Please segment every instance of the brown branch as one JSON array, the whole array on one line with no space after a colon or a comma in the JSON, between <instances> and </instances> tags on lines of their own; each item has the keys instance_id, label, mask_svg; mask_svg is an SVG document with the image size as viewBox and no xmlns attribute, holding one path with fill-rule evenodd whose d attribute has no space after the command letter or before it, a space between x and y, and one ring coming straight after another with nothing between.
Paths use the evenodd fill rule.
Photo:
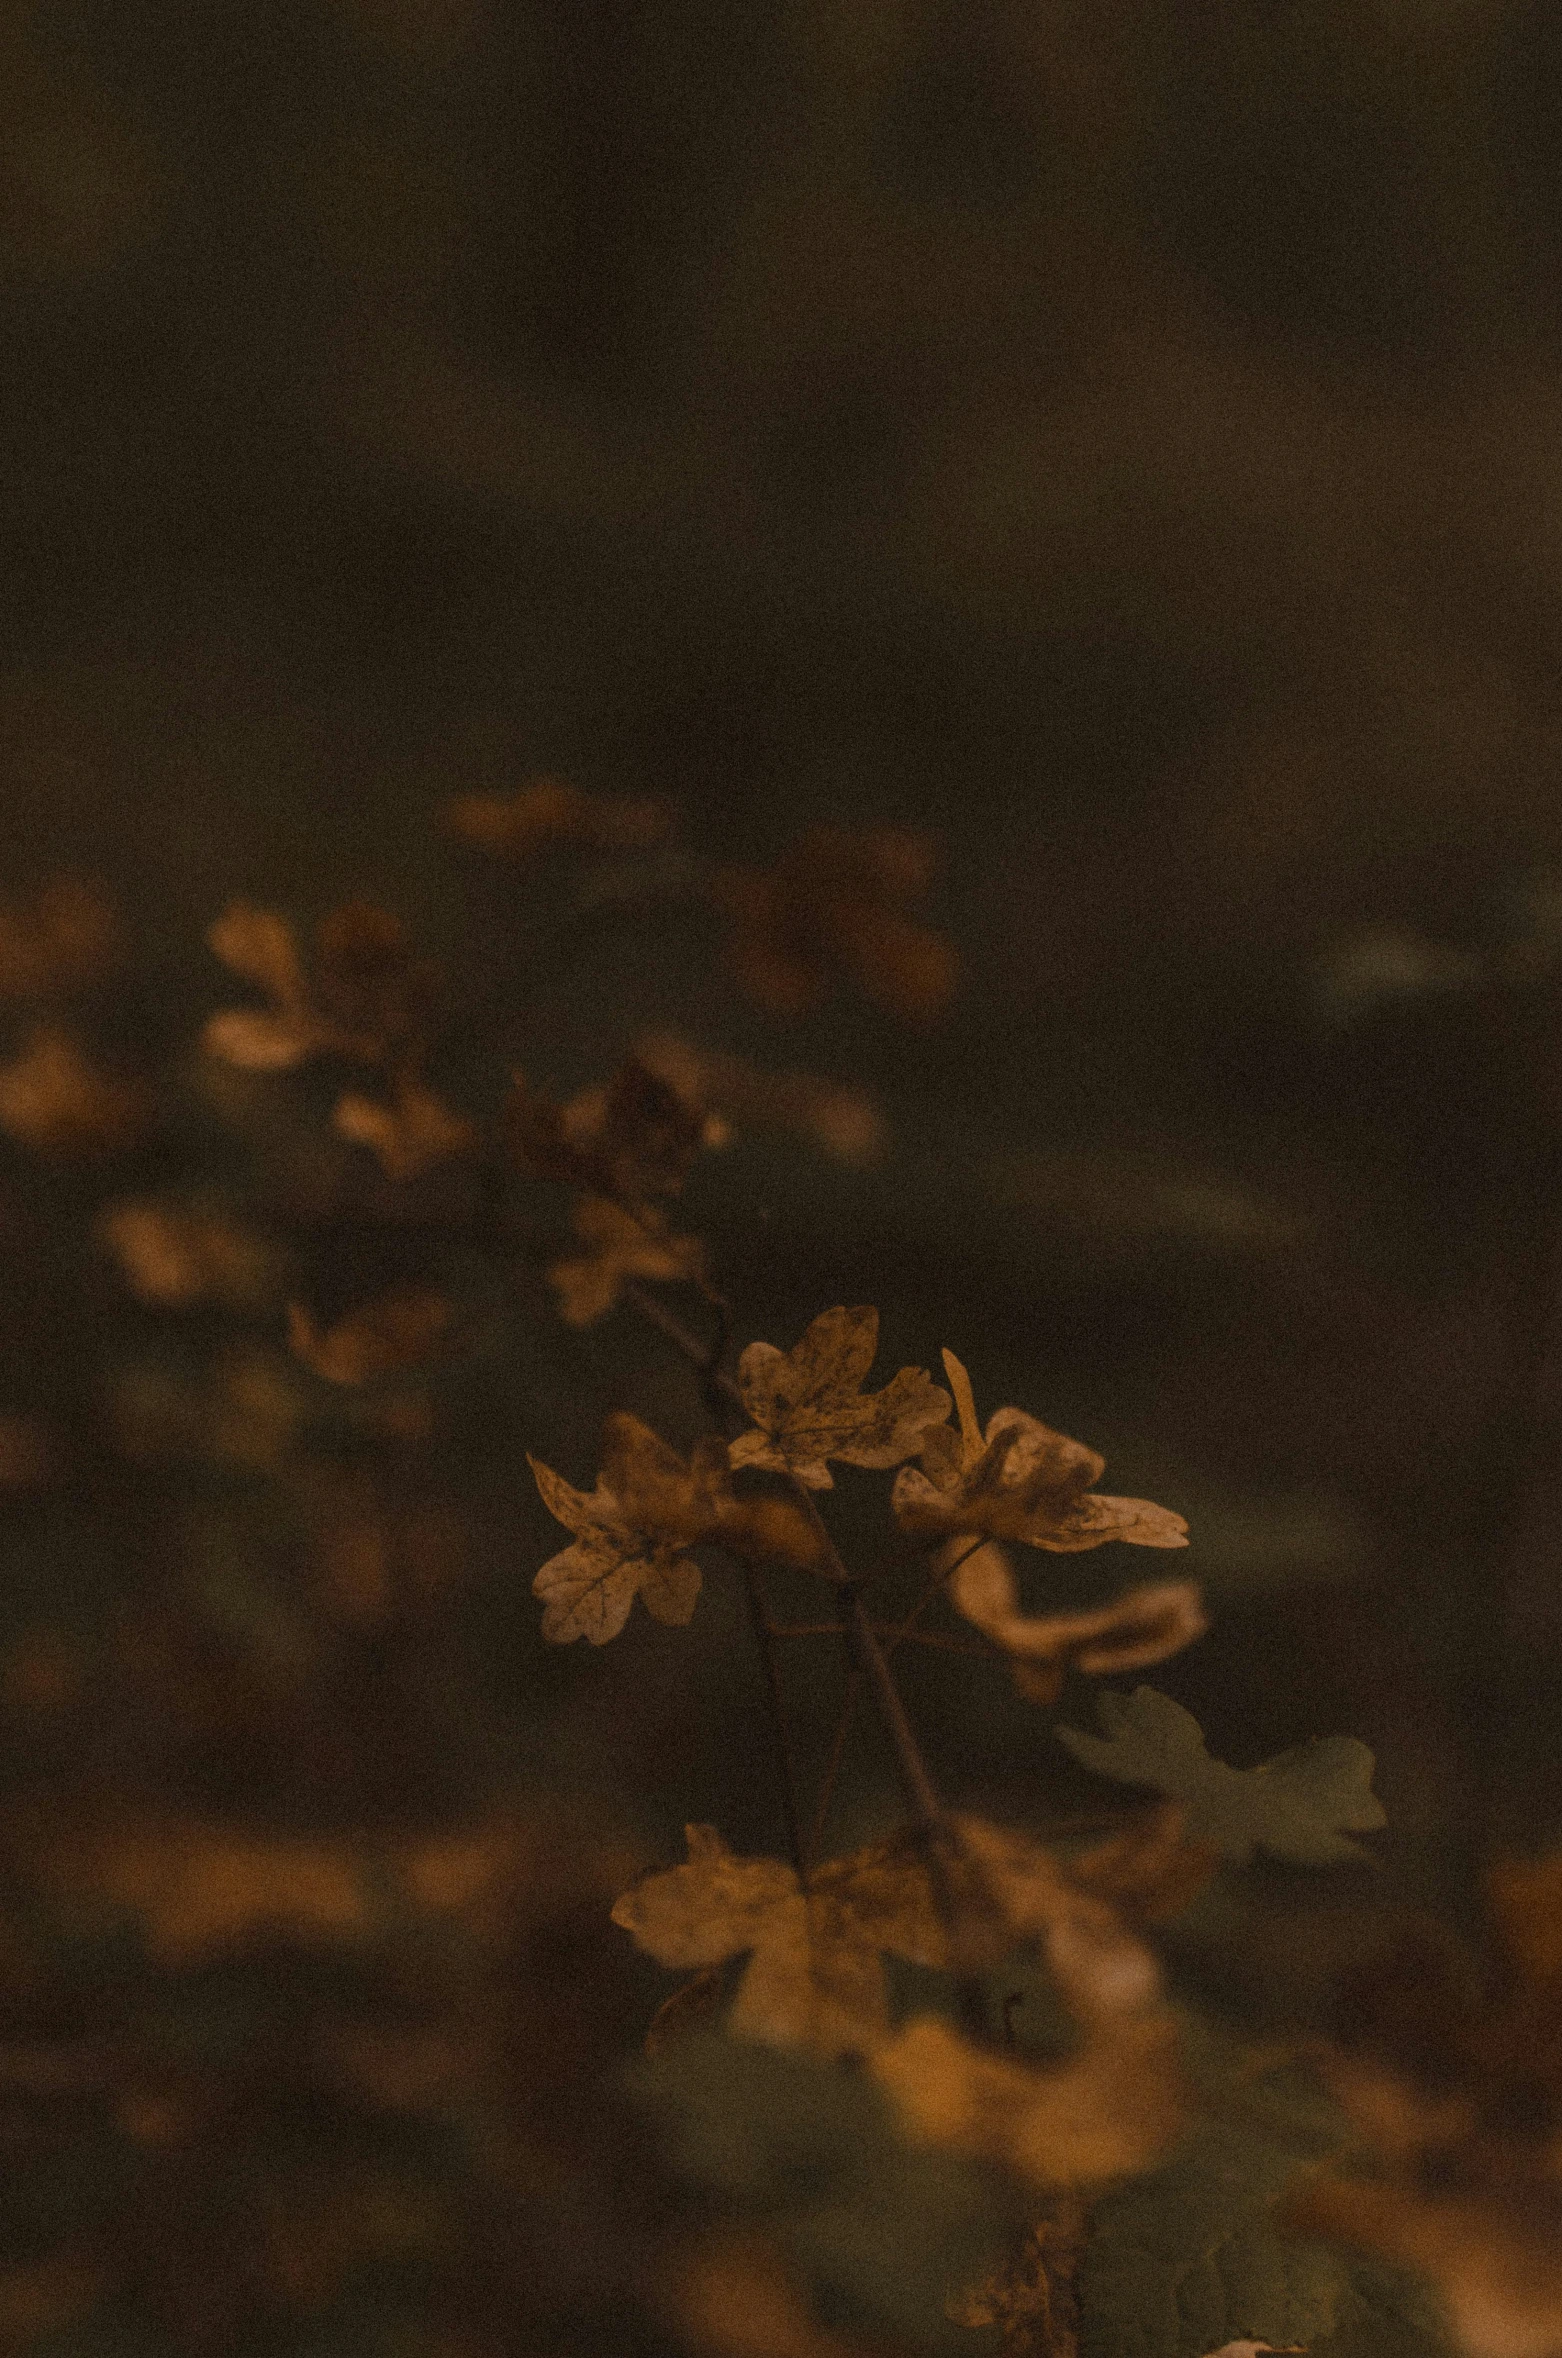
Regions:
<instances>
[{"instance_id":1,"label":"brown branch","mask_svg":"<svg viewBox=\"0 0 1562 2358\"><path fill-rule=\"evenodd\" d=\"M769 1621L768 1608L758 1571L746 1562L742 1567L751 1622L765 1680L767 1698L781 1786L781 1801L789 1852L801 1886L807 1890L808 1859L801 1836L797 1776L780 1681L774 1631Z\"/></svg>"}]
</instances>

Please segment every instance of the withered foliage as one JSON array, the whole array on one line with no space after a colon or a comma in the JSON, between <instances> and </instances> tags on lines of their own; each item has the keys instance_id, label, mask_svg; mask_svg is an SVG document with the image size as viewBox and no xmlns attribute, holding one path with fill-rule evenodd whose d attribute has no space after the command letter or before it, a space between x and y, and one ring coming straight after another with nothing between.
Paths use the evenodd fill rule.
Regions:
<instances>
[{"instance_id":1,"label":"withered foliage","mask_svg":"<svg viewBox=\"0 0 1562 2358\"><path fill-rule=\"evenodd\" d=\"M77 876L62 876L51 880L30 897L0 907L0 1000L45 1001L68 995L101 981L121 963L125 949L123 929L113 905L99 887Z\"/></svg>"},{"instance_id":2,"label":"withered foliage","mask_svg":"<svg viewBox=\"0 0 1562 2358\"><path fill-rule=\"evenodd\" d=\"M1367 1965L1343 1994L1335 2038L1320 2058L1326 2080L1357 2132L1363 2161L1372 2172L1330 2172L1298 2187L1286 2207L1294 2228L1372 2250L1423 2272L1438 2287L1462 2345L1477 2358L1547 2358L1562 2345L1562 1853L1501 1862L1487 1878L1491 1910L1506 1969L1497 1988L1485 1990L1434 1928L1410 1929L1397 1950Z\"/></svg>"},{"instance_id":3,"label":"withered foliage","mask_svg":"<svg viewBox=\"0 0 1562 2358\"><path fill-rule=\"evenodd\" d=\"M834 1487L827 1459L878 1469L897 1465L923 1444L923 1436L949 1416L952 1402L921 1369L902 1369L882 1391L868 1394L861 1387L877 1351L879 1315L871 1306L833 1308L817 1317L789 1353L763 1341L750 1344L739 1359L736 1384L756 1429L731 1443L731 1463L787 1472L811 1489Z\"/></svg>"},{"instance_id":4,"label":"withered foliage","mask_svg":"<svg viewBox=\"0 0 1562 2358\"><path fill-rule=\"evenodd\" d=\"M855 829L824 825L809 828L769 871L734 865L718 872L714 894L728 925L728 960L742 989L778 1015L800 1016L826 1001L841 976L849 977L868 999L891 1014L923 1022L941 1013L955 989L959 961L950 943L910 914L933 882L935 847L927 835L895 827Z\"/></svg>"},{"instance_id":5,"label":"withered foliage","mask_svg":"<svg viewBox=\"0 0 1562 2358\"><path fill-rule=\"evenodd\" d=\"M1020 1408L1000 1408L980 1429L968 1375L954 1353L944 1351L944 1362L959 1408L959 1429L935 1431L922 1446L922 1467L905 1467L897 1479L891 1504L902 1529L923 1537L979 1534L993 1540L1016 1540L1053 1552L1077 1552L1116 1538L1161 1549L1187 1545L1187 1524L1181 1516L1148 1501L1097 1495L1089 1486L1103 1474L1105 1462L1096 1452L1056 1432Z\"/></svg>"},{"instance_id":6,"label":"withered foliage","mask_svg":"<svg viewBox=\"0 0 1562 2358\"><path fill-rule=\"evenodd\" d=\"M122 1150L137 1142L148 1126L152 1112L151 1094L142 1083L110 1074L93 1059L70 1032L53 1023L39 1022L28 1031L16 1056L0 1066L0 1127L21 1144L48 1155L94 1157Z\"/></svg>"}]
</instances>

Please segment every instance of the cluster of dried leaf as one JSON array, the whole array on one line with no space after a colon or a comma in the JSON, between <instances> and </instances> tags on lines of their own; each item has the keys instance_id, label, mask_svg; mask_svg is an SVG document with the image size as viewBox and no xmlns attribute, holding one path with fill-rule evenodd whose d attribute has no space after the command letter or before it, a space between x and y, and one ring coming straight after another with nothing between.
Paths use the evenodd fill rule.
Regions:
<instances>
[{"instance_id":1,"label":"cluster of dried leaf","mask_svg":"<svg viewBox=\"0 0 1562 2358\"><path fill-rule=\"evenodd\" d=\"M1152 1688L1100 1696L1101 1735L1055 1729L1084 1769L1155 1800L1124 1804L1105 1840L1053 1843L942 1800L892 1668L903 1645L981 1655L1043 1709L1075 1678L1111 1676L1170 1659L1207 1627L1199 1584L1167 1577L1082 1605L1029 1594L1023 1556L1188 1544L1180 1514L1101 1491L1102 1457L1014 1405L980 1419L967 1366L944 1350L945 1388L916 1366L871 1389L880 1318L871 1306L827 1308L792 1345L731 1345L733 1314L704 1241L671 1214L700 1158L743 1128L788 1127L848 1163L883 1151L877 1110L854 1090L649 1033L609 1081L556 1100L515 1070L492 1117L456 1107L439 1084L440 978L392 914L363 901L328 911L307 939L280 912L234 901L207 936L213 952L262 1002L213 1014L201 1033L207 1073L279 1077L318 1063L334 1081L328 1150L375 1185L323 1200L433 1238L452 1203L459 1237L510 1269L523 1242L512 1199L526 1178L570 1189L574 1245L546 1265L562 1320L582 1328L627 1304L691 1365L711 1427L682 1450L626 1409L608 1417L590 1491L529 1457L542 1502L571 1537L532 1577L548 1643L602 1646L627 1628L636 1596L656 1622L690 1624L706 1577L730 1579L747 1608L763 1671L787 1857L738 1857L711 1826L688 1828L688 1859L633 1883L598 1843L565 1875L554 1840L521 1823L329 1838L156 1813L9 1826L11 1879L77 1929L133 1920L148 1968L174 1981L253 1952L372 1957L388 1931L423 1959L410 2024L309 2000L307 2061L284 2085L300 2103L329 2103L478 2124L485 2217L532 2205L555 2157L484 2091L541 2065L515 2025L517 1959L553 1900L605 1916L685 1982L656 2014L647 2045L675 2081L702 2049L790 2058L881 2107L869 2211L915 2239L923 2196L962 2218L993 2184L1022 2189L986 2274L944 2284L934 2336L999 2325L1011 2358L1102 2352L1092 2205L1123 2181L1178 2170L1212 2119L1169 1986L1159 1931L1262 1852L1307 1867L1352 1860L1383 1819L1365 1746L1334 1737L1240 1771L1210 1757L1195 1720ZM283 1200L258 1218L222 1192L176 1191L161 1176L96 1207L95 1238L141 1312L238 1320L191 1379L129 1365L109 1383L107 1452L143 1474L181 1460L267 1478L286 1502L311 1571L310 1624L416 1656L465 1547L454 1505L374 1472L374 1454L427 1446L438 1372L467 1352L474 1321L435 1262L315 1307ZM1555 1862L1494 1877L1510 1982L1484 2007L1419 1949L1372 1975L1342 2035L1310 2058L1355 2149L1287 2190L1262 2221L1408 2262L1435 2285L1471 2358L1554 2358L1562 2349L1562 1948ZM768 872L717 865L695 879L727 919L736 978L772 1012L803 1013L846 976L884 1010L924 1020L949 996L954 956L912 913L932 874L929 845L902 831L815 828ZM121 931L101 894L63 882L0 915L0 994L30 1012L15 1059L0 1069L0 1128L49 1155L112 1154L138 1141L160 1102L144 1080L98 1069L72 1009L121 955ZM823 2324L807 2296L820 2246L739 2217L647 2248L613 2281L704 2358L851 2358L910 2328L880 2284L877 2328ZM184 2269L168 2320L181 2349L217 2350L244 2328L246 2298L303 2315L358 2266L420 2237L380 2190L261 2222L230 2300ZM450 805L450 832L510 862L576 852L633 860L665 844L671 810L547 780ZM162 2191L200 2175L255 2093L182 2078L126 2035L86 2075ZM864 1699L877 1711L906 1796L902 1830L838 1858L818 1856L841 1758ZM846 1691L808 1825L780 1661L791 1640L841 1648ZM1294 2305L1232 2294L1217 2324L1141 2345L1146 2358L1240 2358L1292 2344ZM0 2286L0 2318L65 2331L118 2280L68 2254ZM39 1633L0 1665L6 1707L44 1718L83 1683L78 1654ZM839 1466L889 1476L882 1546L865 1565L832 1525ZM27 1498L59 1481L57 1437L33 1418L0 1427L0 1488ZM1009 2009L1026 1986L1044 1989L1063 2029L1043 2050L1015 2043ZM298 1712L282 1738L301 1759L330 1761L330 1727ZM818 1620L778 1621L774 1587L817 1582ZM173 1646L152 1680L177 1718L183 1668ZM489 2358L482 2332L457 2326L439 2350ZM145 1667L163 1643L148 1626L122 1649ZM332 1416L351 1446L323 1457L313 1439ZM273 1619L274 1653L319 1642Z\"/></svg>"}]
</instances>

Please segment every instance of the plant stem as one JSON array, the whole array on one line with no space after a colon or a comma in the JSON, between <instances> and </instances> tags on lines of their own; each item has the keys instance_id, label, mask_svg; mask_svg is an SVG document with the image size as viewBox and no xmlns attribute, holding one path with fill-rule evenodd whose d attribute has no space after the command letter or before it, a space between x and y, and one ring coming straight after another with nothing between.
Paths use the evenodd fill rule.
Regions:
<instances>
[{"instance_id":1,"label":"plant stem","mask_svg":"<svg viewBox=\"0 0 1562 2358\"><path fill-rule=\"evenodd\" d=\"M767 1604L757 1569L745 1563L742 1567L751 1623L765 1679L768 1705L780 1777L782 1809L790 1857L802 1889L807 1890L808 1858L801 1836L797 1778L780 1681L774 1633L770 1624Z\"/></svg>"}]
</instances>

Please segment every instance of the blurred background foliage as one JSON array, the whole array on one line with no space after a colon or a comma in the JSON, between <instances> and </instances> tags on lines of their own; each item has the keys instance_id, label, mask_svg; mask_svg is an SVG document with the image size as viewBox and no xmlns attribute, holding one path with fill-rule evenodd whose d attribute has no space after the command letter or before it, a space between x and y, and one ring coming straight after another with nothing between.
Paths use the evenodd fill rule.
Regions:
<instances>
[{"instance_id":1,"label":"blurred background foliage","mask_svg":"<svg viewBox=\"0 0 1562 2358\"><path fill-rule=\"evenodd\" d=\"M16 2170L0 2299L29 2351L620 2348L628 2297L581 2215L603 2159L556 2092L639 2038L659 1980L602 1925L602 1899L691 1814L762 1850L777 1834L739 1609L709 1586L694 1633L638 1626L602 1658L542 1649L528 1580L551 1543L523 1449L585 1481L600 1415L627 1404L687 1440L696 1391L627 1320L574 1334L546 1295L372 1193L307 1084L204 1071L193 1038L228 990L202 936L234 894L308 918L358 892L396 909L451 975L450 1095L488 1114L515 1063L560 1093L598 1078L649 1028L870 1091L890 1136L876 1162L743 1135L690 1195L744 1327L786 1343L829 1302L879 1302L889 1366L960 1350L984 1400L1018 1399L1106 1452L1113 1482L1186 1511L1216 1628L1159 1677L1241 1766L1334 1730L1372 1743L1390 1820L1378 1893L1468 1918L1480 1859L1551 1839L1562 1819L1553 1284L1562 883L1557 661L1562 602L1562 27L1545 0L960 0L510 0L16 0L0 20L0 835L9 894L69 871L100 879L126 918L127 962L86 1004L94 1041L163 1092L152 1139L88 1166L6 1147L0 1744L6 1776ZM940 1022L905 1025L850 992L788 1020L741 997L697 882L703 860L768 862L825 819L933 829L944 860L927 908L960 952L961 988ZM543 774L678 804L683 851L630 875L506 867L441 832L445 801ZM133 1300L97 1226L105 1203L168 1188L258 1221L270 1260L188 1315ZM436 1373L344 1396L287 1354L287 1294L333 1317L375 1286L423 1276L459 1303L460 1347ZM995 1805L1084 1790L1011 1693L922 1662L909 1682L945 1781ZM1300 2013L1339 1943L1313 1893L1272 1877L1254 1987L1285 1949ZM178 1875L272 1894L191 1944L156 1934ZM481 1857L449 1901L409 1898L402 1850L459 1830ZM307 1848L260 1865L201 1866L196 1822ZM843 1840L893 1812L886 1766L870 1756L842 1791ZM322 2063L368 2020L402 2065ZM450 2115L494 2212L451 2192ZM160 2276L145 2249L186 2214L197 2221ZM517 2130L514 2087L537 2082L546 2129ZM407 2063L408 2021L461 2054ZM838 1689L799 1699L823 1741ZM537 1190L539 1255L564 1224ZM322 2225L320 2171L353 2220Z\"/></svg>"}]
</instances>

